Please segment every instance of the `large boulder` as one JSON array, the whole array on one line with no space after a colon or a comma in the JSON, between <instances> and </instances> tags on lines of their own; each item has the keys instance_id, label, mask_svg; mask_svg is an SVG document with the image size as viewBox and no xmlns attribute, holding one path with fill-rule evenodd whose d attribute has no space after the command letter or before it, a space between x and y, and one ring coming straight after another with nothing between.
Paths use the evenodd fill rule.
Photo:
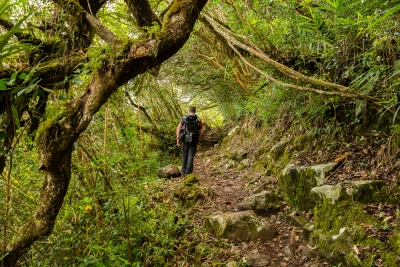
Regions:
<instances>
[{"instance_id":1,"label":"large boulder","mask_svg":"<svg viewBox=\"0 0 400 267\"><path fill-rule=\"evenodd\" d=\"M363 266L374 266L374 261L380 257L386 265L381 266L396 266L396 254L389 250L389 245L385 242L379 239L380 232L384 225L380 220L364 212L364 204L358 202L351 199L332 203L329 199L325 199L314 208L314 228L309 238L311 246L317 247L323 257L335 265L342 264L342 266L354 267Z\"/></svg>"},{"instance_id":2,"label":"large boulder","mask_svg":"<svg viewBox=\"0 0 400 267\"><path fill-rule=\"evenodd\" d=\"M297 166L290 164L283 170L279 177L280 183L281 186L289 203L299 209L304 210L310 210L315 206L316 202L316 196L310 193L312 188L316 187L323 183L326 176L333 170L337 163L329 163L325 164L311 166Z\"/></svg>"},{"instance_id":3,"label":"large boulder","mask_svg":"<svg viewBox=\"0 0 400 267\"><path fill-rule=\"evenodd\" d=\"M164 167L163 167L158 170L158 177L161 178L172 178L179 177L181 176L181 172L180 172L179 168L173 165L168 165Z\"/></svg>"},{"instance_id":4,"label":"large boulder","mask_svg":"<svg viewBox=\"0 0 400 267\"><path fill-rule=\"evenodd\" d=\"M261 214L270 214L279 211L281 203L278 195L274 194L273 192L267 191L263 191L261 192L253 195L245 199L240 203L238 205L239 210L252 210L256 212L254 213Z\"/></svg>"},{"instance_id":5,"label":"large boulder","mask_svg":"<svg viewBox=\"0 0 400 267\"><path fill-rule=\"evenodd\" d=\"M260 218L256 216L255 212L248 210L250 211L233 212L225 213L217 215L206 217L206 228L217 236L227 238L232 240L251 241L257 240L259 239L264 241L269 240L275 237L276 233L275 229L268 223L264 221Z\"/></svg>"},{"instance_id":6,"label":"large boulder","mask_svg":"<svg viewBox=\"0 0 400 267\"><path fill-rule=\"evenodd\" d=\"M319 196L323 200L327 200L334 204L335 202L347 199L351 199L352 201L356 201L367 204L376 201L385 201L385 199L379 199L382 198L380 193L381 189L385 186L385 182L381 180L364 180L362 181L353 181L345 183L339 183L335 185L325 185L317 187L312 188L311 192Z\"/></svg>"}]
</instances>

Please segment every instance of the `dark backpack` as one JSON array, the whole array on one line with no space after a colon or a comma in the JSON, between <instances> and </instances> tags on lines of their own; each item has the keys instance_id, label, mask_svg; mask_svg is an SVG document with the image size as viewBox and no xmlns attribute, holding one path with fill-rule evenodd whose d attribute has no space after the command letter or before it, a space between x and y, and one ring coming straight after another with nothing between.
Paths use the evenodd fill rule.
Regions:
<instances>
[{"instance_id":1,"label":"dark backpack","mask_svg":"<svg viewBox=\"0 0 400 267\"><path fill-rule=\"evenodd\" d=\"M182 125L181 132L179 138L182 142L186 143L190 143L193 141L193 137L196 138L198 137L200 126L200 119L194 114L188 114L181 120Z\"/></svg>"},{"instance_id":2,"label":"dark backpack","mask_svg":"<svg viewBox=\"0 0 400 267\"><path fill-rule=\"evenodd\" d=\"M196 114L187 114L185 117L185 133L187 134L198 135L199 131L199 120Z\"/></svg>"}]
</instances>

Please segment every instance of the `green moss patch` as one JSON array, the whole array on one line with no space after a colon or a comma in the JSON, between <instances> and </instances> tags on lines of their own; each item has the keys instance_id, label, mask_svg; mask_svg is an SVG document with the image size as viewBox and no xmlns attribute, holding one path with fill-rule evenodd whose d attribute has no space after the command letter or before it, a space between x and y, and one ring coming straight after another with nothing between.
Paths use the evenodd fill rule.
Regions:
<instances>
[{"instance_id":1,"label":"green moss patch","mask_svg":"<svg viewBox=\"0 0 400 267\"><path fill-rule=\"evenodd\" d=\"M285 196L287 202L299 209L304 210L308 210L312 209L315 205L316 199L315 195L311 194L311 189L317 185L317 182L315 178L316 173L313 169L304 167L298 168L293 167L285 170L279 178L281 188L283 189Z\"/></svg>"}]
</instances>

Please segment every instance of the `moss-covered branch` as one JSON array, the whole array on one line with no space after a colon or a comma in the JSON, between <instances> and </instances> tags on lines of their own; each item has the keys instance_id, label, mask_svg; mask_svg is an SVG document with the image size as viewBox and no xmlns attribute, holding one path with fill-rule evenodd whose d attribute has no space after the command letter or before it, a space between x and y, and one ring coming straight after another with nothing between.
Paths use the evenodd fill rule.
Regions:
<instances>
[{"instance_id":1,"label":"moss-covered branch","mask_svg":"<svg viewBox=\"0 0 400 267\"><path fill-rule=\"evenodd\" d=\"M127 6L129 11L135 20L137 24L137 26L141 28L145 27L149 27L155 25L161 25L161 23L159 19L152 9L149 2L146 0L125 0L125 2Z\"/></svg>"}]
</instances>

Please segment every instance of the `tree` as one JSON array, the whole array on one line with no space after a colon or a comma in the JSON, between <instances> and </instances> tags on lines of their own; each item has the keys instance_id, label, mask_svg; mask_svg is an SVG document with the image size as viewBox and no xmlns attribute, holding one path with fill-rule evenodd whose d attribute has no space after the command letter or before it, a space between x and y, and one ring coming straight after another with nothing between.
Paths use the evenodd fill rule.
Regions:
<instances>
[{"instance_id":1,"label":"tree","mask_svg":"<svg viewBox=\"0 0 400 267\"><path fill-rule=\"evenodd\" d=\"M104 15L111 11L104 0L76 1L54 0L50 14L62 13L63 16L58 16L59 21L49 24L45 27L36 24L35 31L42 31L36 34L21 34L16 36L19 40L38 46L34 53L28 54L29 64L22 66L12 65L1 72L0 77L8 77L13 73L28 73L35 67L37 80L41 79L37 88L68 90L67 77L88 59L87 50L94 42L107 43L106 47L96 60L100 61L99 68L91 70L89 81L83 93L70 101L52 118L47 118L42 122L38 119L43 113L49 98L49 92L45 91L36 98L33 105L27 101L22 101L16 106L14 90L2 90L2 102L6 104L1 113L6 113L16 127L11 127L7 132L5 148L9 148L19 124L14 109L21 118L24 113L29 114L24 122L32 127L31 132L38 128L36 143L39 152L40 162L39 167L44 173L44 181L37 208L15 236L3 249L7 255L2 261L4 266L14 266L23 253L38 239L51 233L68 187L71 175L71 156L74 142L87 127L96 113L115 91L138 75L156 67L176 53L186 42L201 11L208 0L175 0L166 9L156 13L147 0L126 0L124 10L131 15L136 25L140 30L140 39L120 37L108 28L100 19L100 9ZM59 38L44 41L40 39L48 37L49 32L58 34ZM12 22L1 19L1 26L11 30ZM28 91L25 95L33 93Z\"/></svg>"}]
</instances>

